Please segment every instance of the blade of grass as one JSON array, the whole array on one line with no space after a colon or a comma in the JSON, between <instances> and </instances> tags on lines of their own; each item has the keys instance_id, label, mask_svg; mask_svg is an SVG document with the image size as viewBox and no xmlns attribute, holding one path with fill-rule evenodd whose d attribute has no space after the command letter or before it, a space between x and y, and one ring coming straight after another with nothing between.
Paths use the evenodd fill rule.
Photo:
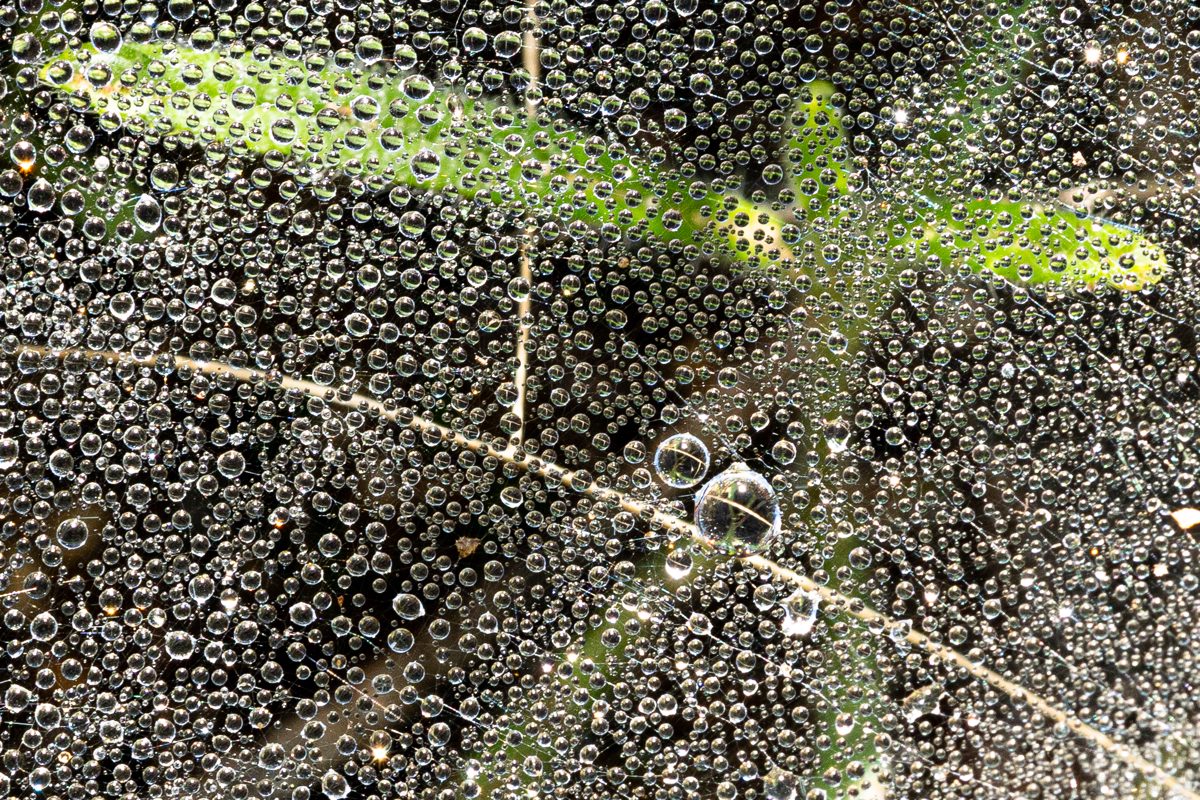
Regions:
<instances>
[{"instance_id":1,"label":"blade of grass","mask_svg":"<svg viewBox=\"0 0 1200 800\"><path fill-rule=\"evenodd\" d=\"M790 272L794 267L789 248L817 231L855 224L847 208L855 205L846 166L834 163L838 135L820 127L829 110L818 86L796 147L812 158L801 174L819 169L821 190L798 207L815 209L824 192L840 211L791 223L770 207L758 205L629 154L629 149L570 128L520 116L506 106L432 85L424 78L335 65L315 56L303 61L278 57L262 63L249 54L169 45L126 43L117 53L100 55L86 48L65 53L40 71L44 81L71 94L76 108L99 114L102 127L113 130L125 125L133 133L155 139L170 135L198 144L221 144L308 170L374 175L424 191L449 193L515 213L514 225L527 215L562 226L581 223L639 241L692 249L692 254L722 257L734 264ZM1162 250L1138 232L1099 219L1085 220L1017 201L933 197L925 214L901 214L882 227L890 248L909 249L915 257L936 256L945 266L992 272L1026 283L1072 282L1136 288L1158 281L1165 271ZM938 239L945 233L982 244L978 256L959 263ZM1060 250L1056 237L1067 237L1074 250Z\"/></svg>"},{"instance_id":2,"label":"blade of grass","mask_svg":"<svg viewBox=\"0 0 1200 800\"><path fill-rule=\"evenodd\" d=\"M514 225L527 214L543 222L552 219L561 228L575 221L620 232L634 240L694 246L698 255L721 256L748 266L769 266L779 260L769 251L778 245L783 220L769 209L756 209L755 217L766 215L770 242L751 248L732 219L740 200L643 163L624 147L557 124L544 125L499 103L432 86L419 76L384 75L379 69L341 68L314 57L304 61L276 57L263 64L247 54L154 44L126 44L115 54L100 55L88 48L66 53L42 69L43 80L70 93L77 107L100 115L101 126L114 130L125 125L132 133L156 139L170 134L198 144L222 143L249 153L293 160L294 166L313 171L331 170L353 175L376 175L421 191L448 193L514 214Z\"/></svg>"}]
</instances>

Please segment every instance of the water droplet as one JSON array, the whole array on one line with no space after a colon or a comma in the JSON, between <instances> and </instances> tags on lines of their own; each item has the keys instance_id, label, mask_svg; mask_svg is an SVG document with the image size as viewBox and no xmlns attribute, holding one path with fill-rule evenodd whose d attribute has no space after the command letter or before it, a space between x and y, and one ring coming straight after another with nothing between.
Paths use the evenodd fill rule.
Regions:
<instances>
[{"instance_id":1,"label":"water droplet","mask_svg":"<svg viewBox=\"0 0 1200 800\"><path fill-rule=\"evenodd\" d=\"M4 437L0 439L0 469L7 469L12 467L18 462L20 454L20 445L16 439L9 437Z\"/></svg>"},{"instance_id":2,"label":"water droplet","mask_svg":"<svg viewBox=\"0 0 1200 800\"><path fill-rule=\"evenodd\" d=\"M693 435L685 433L673 435L661 442L656 450L653 463L657 476L671 488L682 489L691 488L701 481L709 470L710 458L708 449L702 441Z\"/></svg>"},{"instance_id":3,"label":"water droplet","mask_svg":"<svg viewBox=\"0 0 1200 800\"><path fill-rule=\"evenodd\" d=\"M393 598L392 606L395 613L402 619L408 621L412 621L422 617L425 613L425 609L421 601L416 595L409 593L402 593L397 595Z\"/></svg>"},{"instance_id":4,"label":"water droplet","mask_svg":"<svg viewBox=\"0 0 1200 800\"><path fill-rule=\"evenodd\" d=\"M289 609L289 618L293 624L302 627L307 627L313 624L317 618L317 614L316 610L310 603L304 602L299 602L292 605Z\"/></svg>"},{"instance_id":5,"label":"water droplet","mask_svg":"<svg viewBox=\"0 0 1200 800\"><path fill-rule=\"evenodd\" d=\"M781 624L782 631L789 636L795 636L804 637L810 634L815 624L819 609L820 596L816 592L802 591L797 591L784 602L784 618Z\"/></svg>"},{"instance_id":6,"label":"water droplet","mask_svg":"<svg viewBox=\"0 0 1200 800\"><path fill-rule=\"evenodd\" d=\"M763 780L763 789L765 800L796 800L798 792L799 782L795 775L776 766L769 771Z\"/></svg>"},{"instance_id":7,"label":"water droplet","mask_svg":"<svg viewBox=\"0 0 1200 800\"><path fill-rule=\"evenodd\" d=\"M50 211L54 206L56 195L52 184L44 178L37 178L29 188L27 196L28 209L36 213L44 213Z\"/></svg>"},{"instance_id":8,"label":"water droplet","mask_svg":"<svg viewBox=\"0 0 1200 800\"><path fill-rule=\"evenodd\" d=\"M31 33L22 33L15 36L12 41L11 50L14 61L19 64L35 64L39 62L43 51L40 41Z\"/></svg>"},{"instance_id":9,"label":"water droplet","mask_svg":"<svg viewBox=\"0 0 1200 800\"><path fill-rule=\"evenodd\" d=\"M244 457L239 451L233 450L228 450L221 454L217 460L217 470L224 478L233 479L242 475L246 467L246 462Z\"/></svg>"},{"instance_id":10,"label":"water droplet","mask_svg":"<svg viewBox=\"0 0 1200 800\"><path fill-rule=\"evenodd\" d=\"M436 178L440 170L441 158L432 149L424 148L414 155L410 161L410 165L414 176L418 182L424 183Z\"/></svg>"},{"instance_id":11,"label":"water droplet","mask_svg":"<svg viewBox=\"0 0 1200 800\"><path fill-rule=\"evenodd\" d=\"M665 573L671 580L682 580L690 574L693 568L694 560L689 548L685 545L671 550L668 554L665 561Z\"/></svg>"},{"instance_id":12,"label":"water droplet","mask_svg":"<svg viewBox=\"0 0 1200 800\"><path fill-rule=\"evenodd\" d=\"M129 320L132 316L135 310L135 301L131 293L125 292L121 292L114 295L109 302L109 312L117 319L123 322Z\"/></svg>"},{"instance_id":13,"label":"water droplet","mask_svg":"<svg viewBox=\"0 0 1200 800\"><path fill-rule=\"evenodd\" d=\"M134 205L134 217L139 227L148 232L156 230L161 223L162 215L161 205L154 197L148 194L142 194Z\"/></svg>"},{"instance_id":14,"label":"water droplet","mask_svg":"<svg viewBox=\"0 0 1200 800\"><path fill-rule=\"evenodd\" d=\"M500 58L510 58L518 54L521 49L521 38L519 34L511 30L509 31L504 31L496 35L493 40L493 46L496 53Z\"/></svg>"},{"instance_id":15,"label":"water droplet","mask_svg":"<svg viewBox=\"0 0 1200 800\"><path fill-rule=\"evenodd\" d=\"M42 612L34 617L30 623L30 634L35 641L46 642L53 640L57 633L59 628L58 623L54 616L49 612Z\"/></svg>"},{"instance_id":16,"label":"water droplet","mask_svg":"<svg viewBox=\"0 0 1200 800\"><path fill-rule=\"evenodd\" d=\"M195 650L195 638L189 633L185 631L169 631L164 638L164 646L170 658L174 660L185 660L191 657Z\"/></svg>"},{"instance_id":17,"label":"water droplet","mask_svg":"<svg viewBox=\"0 0 1200 800\"><path fill-rule=\"evenodd\" d=\"M707 482L697 495L694 517L701 533L713 542L717 548L734 555L746 555L767 549L778 534L781 526L781 512L774 489L765 478L742 463L737 463Z\"/></svg>"},{"instance_id":18,"label":"water droplet","mask_svg":"<svg viewBox=\"0 0 1200 800\"><path fill-rule=\"evenodd\" d=\"M349 783L341 773L331 769L325 772L321 780L321 788L323 793L331 800L344 800L350 793L351 788Z\"/></svg>"},{"instance_id":19,"label":"water droplet","mask_svg":"<svg viewBox=\"0 0 1200 800\"><path fill-rule=\"evenodd\" d=\"M116 53L121 48L122 38L120 30L111 23L100 21L93 23L89 31L89 41L98 52L108 54Z\"/></svg>"},{"instance_id":20,"label":"water droplet","mask_svg":"<svg viewBox=\"0 0 1200 800\"><path fill-rule=\"evenodd\" d=\"M59 544L66 549L73 550L83 547L87 542L89 530L86 522L78 517L72 517L60 523L56 531L56 538Z\"/></svg>"}]
</instances>

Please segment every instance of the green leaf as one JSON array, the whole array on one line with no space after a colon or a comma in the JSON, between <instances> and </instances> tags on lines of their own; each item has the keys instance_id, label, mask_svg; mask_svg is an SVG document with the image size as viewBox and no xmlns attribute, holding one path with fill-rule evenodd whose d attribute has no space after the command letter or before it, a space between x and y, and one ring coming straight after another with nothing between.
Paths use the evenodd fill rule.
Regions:
<instances>
[{"instance_id":1,"label":"green leaf","mask_svg":"<svg viewBox=\"0 0 1200 800\"><path fill-rule=\"evenodd\" d=\"M787 138L782 151L782 157L791 186L797 193L796 210L810 214L829 213L831 203L850 192L849 179L851 172L844 128L840 120L841 111L832 103L836 90L832 83L817 81L806 87L807 96L794 106L785 131Z\"/></svg>"},{"instance_id":2,"label":"green leaf","mask_svg":"<svg viewBox=\"0 0 1200 800\"><path fill-rule=\"evenodd\" d=\"M925 216L924 227L912 229L919 249L926 248L945 268L954 269L965 266L975 272L990 272L1014 283L1031 284L1066 283L1090 288L1103 284L1132 292L1160 281L1169 270L1163 249L1135 230L1065 208L1006 200L998 201L974 200L936 204Z\"/></svg>"},{"instance_id":3,"label":"green leaf","mask_svg":"<svg viewBox=\"0 0 1200 800\"><path fill-rule=\"evenodd\" d=\"M424 77L337 64L317 55L304 60L155 44L125 43L117 53L101 55L88 48L64 53L41 70L43 80L72 94L76 108L98 114L102 126L156 139L171 135L200 146L220 145L313 173L331 171L377 178L431 192L451 193L525 219L534 216L551 232L582 223L639 244L648 242L757 267L792 269L790 246L841 225L863 224L850 210L857 202L831 86L817 82L795 113L785 157L801 195L791 229L779 214L631 153L629 148L551 120L533 120L510 106L433 85ZM943 266L994 272L1007 279L1035 285L1060 281L1134 289L1158 281L1166 270L1162 251L1141 234L1104 221L1085 219L1015 202L956 201L931 199L929 211L890 229L892 247L911 249L916 256L936 255Z\"/></svg>"},{"instance_id":4,"label":"green leaf","mask_svg":"<svg viewBox=\"0 0 1200 800\"><path fill-rule=\"evenodd\" d=\"M125 43L117 53L101 56L89 47L65 53L42 69L41 79L72 94L75 107L100 115L101 126L155 139L171 135L199 146L222 145L315 173L326 171L374 177L428 192L449 193L511 213L515 219L533 215L562 229L577 221L638 242L694 246L696 255L723 256L735 262L766 266L778 261L781 221L771 210L750 206L751 214L738 214L748 203L632 154L628 147L549 120L530 120L524 112L497 101L476 98L432 84L424 76L335 64L320 56L301 60L274 56L264 62L250 54L152 44ZM758 230L767 234L761 245L750 241Z\"/></svg>"}]
</instances>

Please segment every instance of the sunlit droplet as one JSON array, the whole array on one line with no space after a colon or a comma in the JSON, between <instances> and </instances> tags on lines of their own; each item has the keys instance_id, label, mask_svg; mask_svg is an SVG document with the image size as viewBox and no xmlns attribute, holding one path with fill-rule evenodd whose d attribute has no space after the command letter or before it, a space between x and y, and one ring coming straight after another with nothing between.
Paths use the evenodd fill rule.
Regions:
<instances>
[{"instance_id":1,"label":"sunlit droplet","mask_svg":"<svg viewBox=\"0 0 1200 800\"><path fill-rule=\"evenodd\" d=\"M695 521L701 533L723 551L738 555L750 554L768 548L779 533L781 522L781 512L774 490L765 478L742 463L737 463L713 478L699 491L696 498Z\"/></svg>"},{"instance_id":2,"label":"sunlit droplet","mask_svg":"<svg viewBox=\"0 0 1200 800\"><path fill-rule=\"evenodd\" d=\"M682 489L694 486L703 479L709 468L710 458L708 449L701 440L690 434L683 433L673 435L661 442L655 452L653 464L659 479L672 488Z\"/></svg>"}]
</instances>

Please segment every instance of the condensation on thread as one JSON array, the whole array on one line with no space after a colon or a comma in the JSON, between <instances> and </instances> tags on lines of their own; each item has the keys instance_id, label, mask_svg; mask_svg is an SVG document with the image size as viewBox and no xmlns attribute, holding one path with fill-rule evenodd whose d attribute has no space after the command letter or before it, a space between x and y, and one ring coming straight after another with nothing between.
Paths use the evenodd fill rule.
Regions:
<instances>
[{"instance_id":1,"label":"condensation on thread","mask_svg":"<svg viewBox=\"0 0 1200 800\"><path fill-rule=\"evenodd\" d=\"M342 399L335 391L312 382L243 367L173 355L138 358L126 353L69 348L60 349L20 344L15 350L49 356L77 355L152 366L165 359L177 369L188 369L208 375L223 376L245 383L264 383L282 390L293 391L347 409L372 412L446 444L500 460L530 474L563 485L584 496L613 503L640 518L644 522L709 547L715 544L691 523L590 480L582 487L573 480L583 474L540 459L527 457L513 444L501 449L480 438L467 437L433 421L417 416L404 421L400 412L375 399L357 394ZM1078 737L1093 744L1184 800L1200 800L1200 794L1166 770L1040 695L897 620L762 555L748 555L738 560L800 590L817 593L824 601L866 624L869 630L885 635L903 633L904 640L946 665L961 669L1016 701L1028 705L1049 720L1062 725Z\"/></svg>"}]
</instances>

